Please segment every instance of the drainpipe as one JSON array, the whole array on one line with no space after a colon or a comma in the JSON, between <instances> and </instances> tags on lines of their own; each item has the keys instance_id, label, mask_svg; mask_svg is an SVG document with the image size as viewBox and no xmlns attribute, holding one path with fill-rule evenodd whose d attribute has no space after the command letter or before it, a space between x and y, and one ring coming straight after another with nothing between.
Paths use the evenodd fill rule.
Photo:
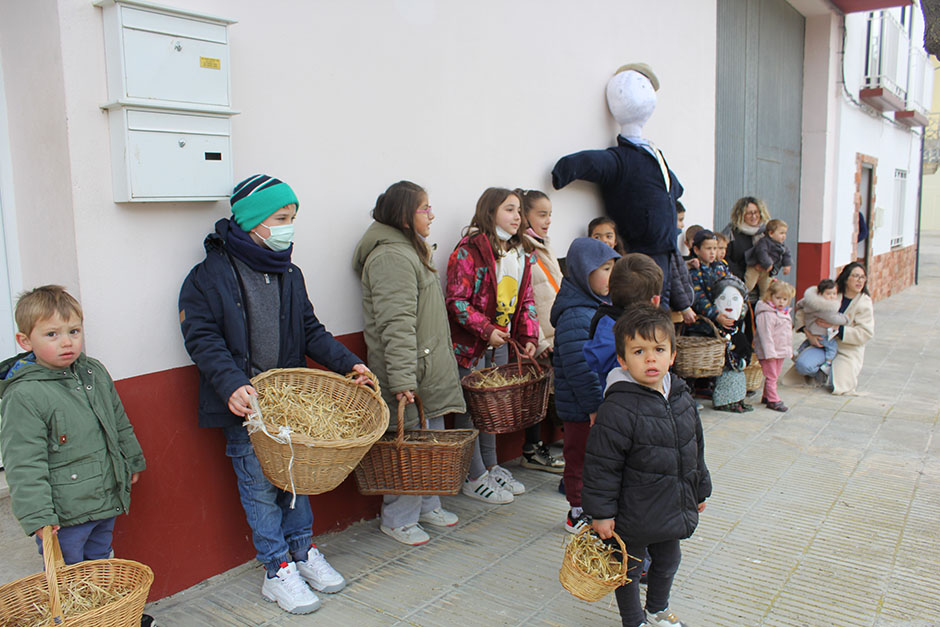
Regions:
<instances>
[{"instance_id":1,"label":"drainpipe","mask_svg":"<svg viewBox=\"0 0 940 627\"><path fill-rule=\"evenodd\" d=\"M921 134L921 150L920 173L918 182L917 203L917 217L915 225L916 230L915 235L916 248L915 257L915 268L914 285L919 284L919 266L921 247L921 240L920 242L921 228L922 194L923 175L923 168L925 153L925 144L926 126Z\"/></svg>"}]
</instances>

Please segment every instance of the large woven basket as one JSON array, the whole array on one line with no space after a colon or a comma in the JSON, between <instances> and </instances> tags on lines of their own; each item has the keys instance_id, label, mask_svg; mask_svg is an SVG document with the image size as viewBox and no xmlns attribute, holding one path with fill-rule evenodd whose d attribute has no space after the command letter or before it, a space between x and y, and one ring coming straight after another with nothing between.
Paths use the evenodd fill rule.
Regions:
<instances>
[{"instance_id":1,"label":"large woven basket","mask_svg":"<svg viewBox=\"0 0 940 627\"><path fill-rule=\"evenodd\" d=\"M681 335L677 338L677 353L673 367L676 374L684 378L697 378L714 377L720 375L725 363L726 340L722 338L720 332L711 320L706 317L700 317L706 321L713 331L715 337L701 337Z\"/></svg>"},{"instance_id":2,"label":"large woven basket","mask_svg":"<svg viewBox=\"0 0 940 627\"><path fill-rule=\"evenodd\" d=\"M530 363L522 363L523 352L518 344L511 340L518 362L471 372L461 380L466 402L474 424L481 432L498 434L518 431L541 421L546 415L549 393L552 381L551 370L540 366L535 360L530 358ZM532 378L524 382L494 387L475 387L472 383L494 370L506 375L523 375L530 372Z\"/></svg>"},{"instance_id":3,"label":"large woven basket","mask_svg":"<svg viewBox=\"0 0 940 627\"><path fill-rule=\"evenodd\" d=\"M744 370L746 380L746 388L747 392L753 392L761 389L764 383L764 377L760 363L754 354L745 369Z\"/></svg>"},{"instance_id":4,"label":"large woven basket","mask_svg":"<svg viewBox=\"0 0 940 627\"><path fill-rule=\"evenodd\" d=\"M353 470L368 450L386 431L389 421L389 410L378 389L353 383L351 376L346 377L327 371L304 368L269 369L250 380L259 393L268 385L287 383L302 392L319 392L328 394L334 401L367 411L369 421L364 435L352 439L330 440L317 440L300 433L291 433L289 443L278 442L262 431L255 431L250 434L252 444L264 473L271 483L285 491L310 495L329 491L337 487ZM270 433L277 434L277 428L266 424Z\"/></svg>"},{"instance_id":5,"label":"large woven basket","mask_svg":"<svg viewBox=\"0 0 940 627\"><path fill-rule=\"evenodd\" d=\"M599 600L617 588L632 581L627 577L628 565L628 556L625 545L619 535L614 532L613 536L620 546L622 557L620 568L620 572L617 577L609 581L602 580L594 574L585 573L578 566L575 558L573 542L569 542L566 548L562 565L559 574L559 579L564 588L580 599L591 602ZM585 524L577 535L592 533L591 527Z\"/></svg>"},{"instance_id":6,"label":"large woven basket","mask_svg":"<svg viewBox=\"0 0 940 627\"><path fill-rule=\"evenodd\" d=\"M49 608L54 621L47 623L75 627L135 627L139 626L150 587L154 578L152 570L145 565L131 560L115 559L84 561L66 567L58 539L47 525L43 530L44 572L19 579L0 587L0 624L9 627L33 624L43 615L39 608ZM61 596L63 588L82 581L88 581L106 590L127 592L124 596L100 607L63 617Z\"/></svg>"},{"instance_id":7,"label":"large woven basket","mask_svg":"<svg viewBox=\"0 0 940 627\"><path fill-rule=\"evenodd\" d=\"M404 414L407 401L404 397L399 402L397 416L397 434L387 433L375 443L362 459L355 470L355 477L360 493L364 495L388 494L431 495L458 494L469 469L474 440L479 432L475 429L428 430L421 399L415 395L420 421L420 429L404 431Z\"/></svg>"}]
</instances>

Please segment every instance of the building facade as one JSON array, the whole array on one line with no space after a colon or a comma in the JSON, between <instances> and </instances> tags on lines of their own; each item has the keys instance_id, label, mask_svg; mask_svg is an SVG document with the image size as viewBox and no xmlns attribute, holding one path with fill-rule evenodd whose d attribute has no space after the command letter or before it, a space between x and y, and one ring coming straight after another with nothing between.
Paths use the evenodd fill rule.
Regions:
<instances>
[{"instance_id":1,"label":"building facade","mask_svg":"<svg viewBox=\"0 0 940 627\"><path fill-rule=\"evenodd\" d=\"M449 3L421 0L371 3L367 19L359 3L286 0L275 6L244 0L189 0L178 7L199 25L178 35L138 22L127 26L143 39L165 37L165 54L188 53L191 40L224 53L197 53L201 69L228 73L230 102L198 105L115 98L108 0L41 0L27 3L2 0L0 33L0 246L5 272L0 274L0 349L14 354L12 308L19 291L47 283L65 284L84 303L87 352L108 365L148 458L148 469L135 487L131 514L118 521L115 544L118 554L150 564L157 575L152 598L165 596L254 557L221 432L196 428L197 373L182 346L177 309L178 288L189 269L204 257L202 239L229 210L226 200L182 200L175 194L129 202L115 190L115 173L144 157L114 141L114 131L160 133L180 150L194 145L184 128L161 126L170 116L211 118L216 138L230 131L230 153L206 147L204 159L230 165L232 182L263 171L290 183L300 199L294 262L303 269L318 317L338 338L365 358L358 281L351 268L352 250L368 224L375 199L390 183L407 178L427 188L436 216L432 229L437 267L442 269L482 190L490 186L535 188L549 191L554 205L552 239L558 256L601 210L597 189L583 182L552 193L550 168L562 154L612 145L618 129L606 110L605 85L612 72L623 63L642 61L652 65L661 82L656 110L644 131L660 147L684 186L688 222L722 227L733 197L765 194L792 223L790 247L798 252L797 283L808 286L855 258L859 188L869 168L871 235L866 254L879 295L882 268L905 268L914 249L920 132L862 102L871 20L887 20L881 12L844 14L826 0L669 0L654 3L601 0L586 6L562 1ZM317 534L377 514L380 499L361 497L350 479L335 491L311 498ZM908 59L915 58L919 11L909 5L887 10L906 30ZM906 80L918 73L909 69L905 81L893 74L907 112L922 104ZM729 48L725 32L741 19L749 48ZM773 55L749 64L747 56L760 50L785 55L786 71L773 72ZM746 73L744 101L726 98L742 71ZM140 13L160 12L144 1L123 3ZM798 35L800 44L771 37L776 32ZM154 115L117 118L137 109ZM520 441L504 440L507 456ZM724 54L745 64L730 67Z\"/></svg>"}]
</instances>

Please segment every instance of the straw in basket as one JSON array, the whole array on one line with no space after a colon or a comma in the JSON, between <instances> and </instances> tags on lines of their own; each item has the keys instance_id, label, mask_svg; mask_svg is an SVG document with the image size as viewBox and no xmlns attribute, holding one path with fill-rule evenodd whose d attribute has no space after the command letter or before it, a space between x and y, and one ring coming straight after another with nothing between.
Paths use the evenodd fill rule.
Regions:
<instances>
[{"instance_id":1,"label":"straw in basket","mask_svg":"<svg viewBox=\"0 0 940 627\"><path fill-rule=\"evenodd\" d=\"M482 432L499 434L514 432L535 424L542 420L546 414L551 383L551 370L541 368L535 359L527 357L531 363L523 363L522 359L524 352L514 340L509 341L516 354L517 363L504 365L471 372L461 380L467 405L475 426ZM473 384L493 371L510 376L526 376L526 380L506 385L491 387L478 387Z\"/></svg>"},{"instance_id":2,"label":"straw in basket","mask_svg":"<svg viewBox=\"0 0 940 627\"><path fill-rule=\"evenodd\" d=\"M135 627L139 625L151 584L154 578L152 570L145 565L131 560L115 559L85 561L65 566L58 538L47 525L42 531L45 572L22 578L0 587L0 624L11 627L52 624L73 627ZM85 610L69 607L63 600L63 593L73 588L77 590L79 584L102 589L115 598L99 606Z\"/></svg>"},{"instance_id":3,"label":"straw in basket","mask_svg":"<svg viewBox=\"0 0 940 627\"><path fill-rule=\"evenodd\" d=\"M719 376L722 372L725 362L725 353L727 342L712 321L706 317L700 317L700 319L706 321L714 333L714 337L700 337L681 335L677 338L677 353L673 367L676 374L684 378L702 378Z\"/></svg>"},{"instance_id":4,"label":"straw in basket","mask_svg":"<svg viewBox=\"0 0 940 627\"><path fill-rule=\"evenodd\" d=\"M258 375L250 381L260 394L268 385L286 384L301 392L319 392L327 394L340 405L364 410L367 422L362 430L364 435L349 439L317 440L282 425L276 426L265 423L257 403L253 405L254 412L245 423L263 472L270 482L283 490L298 494L318 494L334 489L350 474L368 450L388 428L389 411L378 390L378 383L373 379L374 388L353 383L353 373L345 377L331 372L304 368L272 369Z\"/></svg>"},{"instance_id":5,"label":"straw in basket","mask_svg":"<svg viewBox=\"0 0 940 627\"><path fill-rule=\"evenodd\" d=\"M415 395L420 421L420 429L404 431L404 415L407 401L403 396L399 401L397 416L397 434L386 433L366 454L355 469L355 476L361 495L390 494L431 495L458 494L469 469L473 444L478 432L474 429L428 430L421 399Z\"/></svg>"},{"instance_id":6,"label":"straw in basket","mask_svg":"<svg viewBox=\"0 0 940 627\"><path fill-rule=\"evenodd\" d=\"M585 525L567 545L559 575L559 579L564 588L580 599L591 602L599 600L615 589L632 581L627 577L628 565L628 559L636 559L628 556L625 545L619 535L614 532L613 536L620 546L621 558L618 563L614 557L610 562L611 569L616 574L607 578L602 578L595 572L586 572L584 564L585 554L579 554L579 547L585 546L586 535L594 534L590 526ZM600 543L600 538L593 537Z\"/></svg>"},{"instance_id":7,"label":"straw in basket","mask_svg":"<svg viewBox=\"0 0 940 627\"><path fill-rule=\"evenodd\" d=\"M760 363L755 355L752 354L748 364L745 368L744 371L746 379L746 388L747 392L753 392L761 389L764 383L764 377Z\"/></svg>"}]
</instances>

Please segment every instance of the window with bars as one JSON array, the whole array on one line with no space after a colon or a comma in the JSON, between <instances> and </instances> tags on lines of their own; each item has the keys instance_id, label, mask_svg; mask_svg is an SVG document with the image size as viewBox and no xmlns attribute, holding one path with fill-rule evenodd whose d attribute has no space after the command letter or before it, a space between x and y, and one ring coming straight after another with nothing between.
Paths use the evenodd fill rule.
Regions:
<instances>
[{"instance_id":1,"label":"window with bars","mask_svg":"<svg viewBox=\"0 0 940 627\"><path fill-rule=\"evenodd\" d=\"M890 246L894 248L903 246L903 234L906 203L907 171L899 169L895 169L894 182L894 206L891 235Z\"/></svg>"}]
</instances>

